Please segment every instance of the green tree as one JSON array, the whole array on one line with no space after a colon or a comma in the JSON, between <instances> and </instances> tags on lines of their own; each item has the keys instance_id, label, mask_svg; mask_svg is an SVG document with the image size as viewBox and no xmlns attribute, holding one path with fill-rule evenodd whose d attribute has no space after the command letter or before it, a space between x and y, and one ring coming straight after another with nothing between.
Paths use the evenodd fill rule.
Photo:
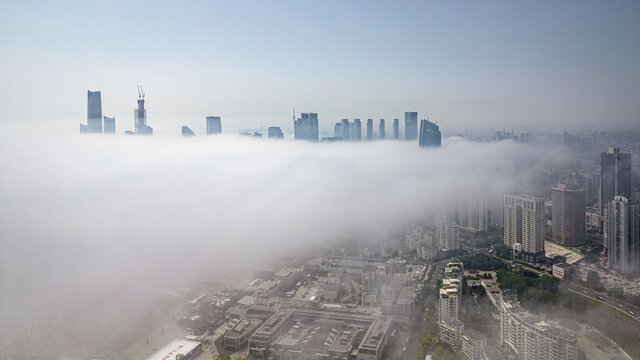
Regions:
<instances>
[{"instance_id":1,"label":"green tree","mask_svg":"<svg viewBox=\"0 0 640 360\"><path fill-rule=\"evenodd\" d=\"M594 270L590 270L587 274L587 276L586 280L587 284L590 288L595 289L600 283L600 278L599 274L595 271Z\"/></svg>"}]
</instances>

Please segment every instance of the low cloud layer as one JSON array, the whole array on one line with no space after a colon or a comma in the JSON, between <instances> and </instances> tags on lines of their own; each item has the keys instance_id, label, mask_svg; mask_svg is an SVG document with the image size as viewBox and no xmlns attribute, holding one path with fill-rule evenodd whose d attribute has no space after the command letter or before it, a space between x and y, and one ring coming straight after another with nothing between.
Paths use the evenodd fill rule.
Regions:
<instances>
[{"instance_id":1,"label":"low cloud layer","mask_svg":"<svg viewBox=\"0 0 640 360\"><path fill-rule=\"evenodd\" d=\"M421 149L414 143L392 142L314 144L289 140L275 141L228 136L185 138L103 136L2 134L0 138L0 317L0 348L25 340L69 341L64 336L89 336L139 308L159 291L196 279L215 279L223 273L265 260L273 254L297 252L347 234L374 233L404 224L425 220L456 194L500 194L521 188L527 172L549 161L558 161L552 151L509 142L475 143L459 138L447 139L440 149Z\"/></svg>"}]
</instances>

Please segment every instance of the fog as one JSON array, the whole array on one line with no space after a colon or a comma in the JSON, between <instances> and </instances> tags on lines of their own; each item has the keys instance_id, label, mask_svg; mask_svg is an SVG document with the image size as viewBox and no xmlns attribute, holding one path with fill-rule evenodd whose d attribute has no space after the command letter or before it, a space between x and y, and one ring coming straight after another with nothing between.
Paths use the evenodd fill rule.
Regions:
<instances>
[{"instance_id":1,"label":"fog","mask_svg":"<svg viewBox=\"0 0 640 360\"><path fill-rule=\"evenodd\" d=\"M161 291L182 288L197 280L217 280L241 270L249 270L279 254L300 254L342 237L386 233L401 226L434 218L454 196L493 195L498 199L506 191L522 189L528 171L558 160L559 151L508 142L476 143L459 138L447 138L440 149L421 149L414 143L391 141L320 144L289 140L250 139L229 135L196 138L54 135L3 132L0 136L0 327L0 348L26 346L35 342L72 343L92 337L111 340L132 329L127 320L135 319Z\"/></svg>"}]
</instances>

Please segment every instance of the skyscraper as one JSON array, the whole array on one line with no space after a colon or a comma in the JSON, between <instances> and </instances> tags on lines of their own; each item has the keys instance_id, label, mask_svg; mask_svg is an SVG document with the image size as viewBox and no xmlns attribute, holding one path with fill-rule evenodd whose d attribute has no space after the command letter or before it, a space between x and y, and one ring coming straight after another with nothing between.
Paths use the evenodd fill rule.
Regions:
<instances>
[{"instance_id":1,"label":"skyscraper","mask_svg":"<svg viewBox=\"0 0 640 360\"><path fill-rule=\"evenodd\" d=\"M640 272L640 212L639 205L630 203L624 196L617 196L608 205L606 209L605 222L605 241L607 248L607 262L609 267L627 274L636 274Z\"/></svg>"},{"instance_id":2,"label":"skyscraper","mask_svg":"<svg viewBox=\"0 0 640 360\"><path fill-rule=\"evenodd\" d=\"M399 119L395 118L393 124L393 139L395 140L399 140Z\"/></svg>"},{"instance_id":3,"label":"skyscraper","mask_svg":"<svg viewBox=\"0 0 640 360\"><path fill-rule=\"evenodd\" d=\"M599 198L600 214L604 216L605 212L604 207L612 201L616 196L621 195L628 199L632 198L631 187L631 159L630 154L621 153L619 148L610 147L607 153L601 153L600 185Z\"/></svg>"},{"instance_id":4,"label":"skyscraper","mask_svg":"<svg viewBox=\"0 0 640 360\"><path fill-rule=\"evenodd\" d=\"M104 116L104 133L107 134L115 134L115 117L110 117Z\"/></svg>"},{"instance_id":5,"label":"skyscraper","mask_svg":"<svg viewBox=\"0 0 640 360\"><path fill-rule=\"evenodd\" d=\"M367 119L366 130L367 131L366 136L368 141L372 141L373 139L373 119Z\"/></svg>"},{"instance_id":6,"label":"skyscraper","mask_svg":"<svg viewBox=\"0 0 640 360\"><path fill-rule=\"evenodd\" d=\"M357 141L361 141L361 122L359 118L355 118L353 122L353 127L352 140Z\"/></svg>"},{"instance_id":7,"label":"skyscraper","mask_svg":"<svg viewBox=\"0 0 640 360\"><path fill-rule=\"evenodd\" d=\"M342 139L346 141L351 139L351 127L349 122L348 119L341 119Z\"/></svg>"},{"instance_id":8,"label":"skyscraper","mask_svg":"<svg viewBox=\"0 0 640 360\"><path fill-rule=\"evenodd\" d=\"M544 243L546 220L545 216L544 199L527 196L511 195L507 194L504 198L504 244L512 248L517 244L521 244L522 257L525 261L536 262L543 262L545 253Z\"/></svg>"},{"instance_id":9,"label":"skyscraper","mask_svg":"<svg viewBox=\"0 0 640 360\"><path fill-rule=\"evenodd\" d=\"M187 126L182 126L182 136L184 137L188 137L195 136L195 133Z\"/></svg>"},{"instance_id":10,"label":"skyscraper","mask_svg":"<svg viewBox=\"0 0 640 360\"><path fill-rule=\"evenodd\" d=\"M300 118L294 121L294 138L300 140L308 140L314 142L318 142L318 122L317 113L302 113Z\"/></svg>"},{"instance_id":11,"label":"skyscraper","mask_svg":"<svg viewBox=\"0 0 640 360\"><path fill-rule=\"evenodd\" d=\"M438 224L437 227L438 243L439 247L447 250L460 249L459 232L458 226L454 225L446 224Z\"/></svg>"},{"instance_id":12,"label":"skyscraper","mask_svg":"<svg viewBox=\"0 0 640 360\"><path fill-rule=\"evenodd\" d=\"M268 128L268 138L283 138L283 133L280 127L275 126L271 126L269 127Z\"/></svg>"},{"instance_id":13,"label":"skyscraper","mask_svg":"<svg viewBox=\"0 0 640 360\"><path fill-rule=\"evenodd\" d=\"M424 147L441 147L441 133L437 124L431 122L427 119L422 119L420 125L420 129L419 146Z\"/></svg>"},{"instance_id":14,"label":"skyscraper","mask_svg":"<svg viewBox=\"0 0 640 360\"><path fill-rule=\"evenodd\" d=\"M87 133L102 133L102 118L101 95L101 91L88 91L87 121Z\"/></svg>"},{"instance_id":15,"label":"skyscraper","mask_svg":"<svg viewBox=\"0 0 640 360\"><path fill-rule=\"evenodd\" d=\"M379 138L380 140L384 140L386 135L385 124L385 119L380 119L379 122Z\"/></svg>"},{"instance_id":16,"label":"skyscraper","mask_svg":"<svg viewBox=\"0 0 640 360\"><path fill-rule=\"evenodd\" d=\"M417 126L417 112L405 112L405 140L409 141L417 139L418 130Z\"/></svg>"},{"instance_id":17,"label":"skyscraper","mask_svg":"<svg viewBox=\"0 0 640 360\"><path fill-rule=\"evenodd\" d=\"M138 86L139 97L137 101L138 106L137 109L134 109L134 116L135 134L142 135L153 135L153 128L147 125L146 110L144 106L145 102L144 97L145 96L141 86Z\"/></svg>"},{"instance_id":18,"label":"skyscraper","mask_svg":"<svg viewBox=\"0 0 640 360\"><path fill-rule=\"evenodd\" d=\"M558 184L552 191L552 237L553 241L563 245L572 246L578 246L585 244L585 236L586 230L585 219L586 205L585 207L586 191L575 184Z\"/></svg>"},{"instance_id":19,"label":"skyscraper","mask_svg":"<svg viewBox=\"0 0 640 360\"><path fill-rule=\"evenodd\" d=\"M220 134L221 132L221 118L218 116L207 116L206 119L206 133L207 135L214 134Z\"/></svg>"}]
</instances>

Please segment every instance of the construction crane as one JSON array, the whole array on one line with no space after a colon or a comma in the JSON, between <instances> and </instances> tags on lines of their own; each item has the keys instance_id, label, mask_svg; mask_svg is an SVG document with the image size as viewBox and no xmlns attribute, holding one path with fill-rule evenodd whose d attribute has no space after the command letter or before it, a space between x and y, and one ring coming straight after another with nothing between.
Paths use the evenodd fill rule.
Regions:
<instances>
[{"instance_id":1,"label":"construction crane","mask_svg":"<svg viewBox=\"0 0 640 360\"><path fill-rule=\"evenodd\" d=\"M138 92L139 96L139 98L144 100L144 93L141 85L137 85Z\"/></svg>"}]
</instances>

